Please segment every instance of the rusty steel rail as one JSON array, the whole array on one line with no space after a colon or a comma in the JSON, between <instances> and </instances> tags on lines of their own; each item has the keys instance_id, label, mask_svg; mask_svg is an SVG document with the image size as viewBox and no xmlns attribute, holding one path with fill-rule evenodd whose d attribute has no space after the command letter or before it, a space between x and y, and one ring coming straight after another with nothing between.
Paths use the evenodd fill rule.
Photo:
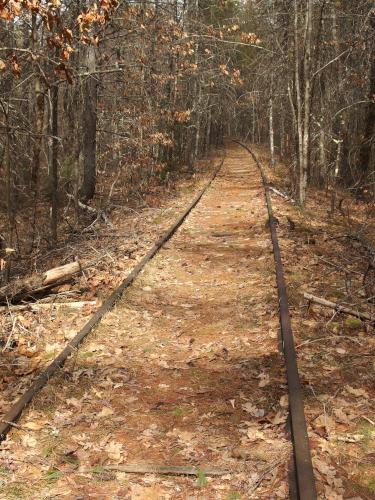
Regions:
<instances>
[{"instance_id":1,"label":"rusty steel rail","mask_svg":"<svg viewBox=\"0 0 375 500\"><path fill-rule=\"evenodd\" d=\"M294 483L290 485L290 496L302 500L316 500L317 496L306 423L304 407L303 393L298 372L297 359L291 323L286 285L284 275L280 248L277 235L277 222L273 214L272 204L268 182L264 169L251 149L240 141L234 141L249 152L259 169L265 190L265 195L269 218L269 224L272 242L276 273L276 279L278 291L280 321L283 351L285 360L289 397L289 412L291 436L293 447L294 462L292 465L291 478Z\"/></svg>"},{"instance_id":2,"label":"rusty steel rail","mask_svg":"<svg viewBox=\"0 0 375 500\"><path fill-rule=\"evenodd\" d=\"M127 288L129 287L151 259L156 255L163 246L174 234L198 203L209 188L219 172L224 162L224 156L219 165L213 172L205 186L196 196L185 211L181 214L177 220L154 245L118 287L111 294L77 334L66 346L63 350L34 381L29 388L17 401L6 414L0 417L0 442L4 440L9 431L13 428L15 423L21 415L23 411L46 384L51 377L62 367L70 355L74 353L85 338L97 325L107 312L111 310Z\"/></svg>"}]
</instances>

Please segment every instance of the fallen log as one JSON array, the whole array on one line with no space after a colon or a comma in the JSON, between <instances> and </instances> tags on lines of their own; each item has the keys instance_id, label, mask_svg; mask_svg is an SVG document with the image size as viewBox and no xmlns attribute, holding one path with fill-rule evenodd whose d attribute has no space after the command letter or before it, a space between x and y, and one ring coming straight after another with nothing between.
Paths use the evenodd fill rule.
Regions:
<instances>
[{"instance_id":1,"label":"fallen log","mask_svg":"<svg viewBox=\"0 0 375 500\"><path fill-rule=\"evenodd\" d=\"M71 263L48 270L42 274L21 280L18 280L4 287L0 288L0 304L18 303L22 300L27 300L34 299L43 295L53 288L67 282L72 279L72 277L81 271L81 267L80 262L76 261Z\"/></svg>"},{"instance_id":2,"label":"fallen log","mask_svg":"<svg viewBox=\"0 0 375 500\"><path fill-rule=\"evenodd\" d=\"M31 303L18 305L0 306L0 312L4 312L11 311L9 312L18 311L32 311L47 310L55 308L60 308L79 309L88 306L93 306L97 305L97 301L78 301L74 302L59 302L37 303Z\"/></svg>"},{"instance_id":3,"label":"fallen log","mask_svg":"<svg viewBox=\"0 0 375 500\"><path fill-rule=\"evenodd\" d=\"M362 313L346 307L327 300L313 295L308 293L304 293L304 297L311 302L317 303L318 304L335 310L338 312L347 314L358 318L366 321L375 322L375 317L370 315L366 313Z\"/></svg>"}]
</instances>

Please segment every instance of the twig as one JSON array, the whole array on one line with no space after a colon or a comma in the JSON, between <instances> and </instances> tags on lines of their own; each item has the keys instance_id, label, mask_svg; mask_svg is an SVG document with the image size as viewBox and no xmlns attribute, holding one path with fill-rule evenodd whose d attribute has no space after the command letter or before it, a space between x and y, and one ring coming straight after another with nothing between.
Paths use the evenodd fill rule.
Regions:
<instances>
[{"instance_id":1,"label":"twig","mask_svg":"<svg viewBox=\"0 0 375 500\"><path fill-rule=\"evenodd\" d=\"M13 335L17 319L17 317L14 317L12 313L8 299L7 297L7 306L3 307L9 311L12 321L12 328L7 340L2 350L2 352L5 352L10 344L11 339Z\"/></svg>"},{"instance_id":2,"label":"twig","mask_svg":"<svg viewBox=\"0 0 375 500\"><path fill-rule=\"evenodd\" d=\"M327 327L335 318L337 315L338 311L336 309L333 314L326 324L325 326Z\"/></svg>"},{"instance_id":3,"label":"twig","mask_svg":"<svg viewBox=\"0 0 375 500\"><path fill-rule=\"evenodd\" d=\"M318 342L325 341L325 340L330 341L337 338L341 339L351 340L356 343L360 345L362 345L358 338L356 337L349 336L343 335L329 335L331 336L318 337L320 338L313 339L309 339L301 343L296 345L296 349L297 349L304 346L305 345Z\"/></svg>"},{"instance_id":4,"label":"twig","mask_svg":"<svg viewBox=\"0 0 375 500\"><path fill-rule=\"evenodd\" d=\"M115 185L117 182L119 178L121 171L121 169L119 169L116 177L111 186L108 197L107 201L107 205L109 205L111 201L112 195Z\"/></svg>"},{"instance_id":5,"label":"twig","mask_svg":"<svg viewBox=\"0 0 375 500\"><path fill-rule=\"evenodd\" d=\"M351 274L349 273L355 274L362 275L364 274L360 272L355 270L351 270L346 268L342 266L331 262L323 258L318 256L318 259L330 266L343 271L347 274Z\"/></svg>"},{"instance_id":6,"label":"twig","mask_svg":"<svg viewBox=\"0 0 375 500\"><path fill-rule=\"evenodd\" d=\"M372 425L375 426L375 422L367 417L365 416L363 416L361 417Z\"/></svg>"},{"instance_id":7,"label":"twig","mask_svg":"<svg viewBox=\"0 0 375 500\"><path fill-rule=\"evenodd\" d=\"M7 424L13 427L23 431L26 432L30 432L30 429L28 429L20 425L13 422L1 419L0 418L0 422L3 423Z\"/></svg>"},{"instance_id":8,"label":"twig","mask_svg":"<svg viewBox=\"0 0 375 500\"><path fill-rule=\"evenodd\" d=\"M263 481L266 476L273 470L280 465L283 461L279 460L272 464L263 471L260 476L254 483L253 487L249 490L247 494L249 499L259 487Z\"/></svg>"}]
</instances>

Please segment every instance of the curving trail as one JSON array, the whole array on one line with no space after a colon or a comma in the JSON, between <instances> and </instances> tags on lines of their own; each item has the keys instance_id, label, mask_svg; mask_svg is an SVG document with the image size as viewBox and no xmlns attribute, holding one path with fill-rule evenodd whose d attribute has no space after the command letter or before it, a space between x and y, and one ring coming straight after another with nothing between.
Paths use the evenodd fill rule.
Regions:
<instances>
[{"instance_id":1,"label":"curving trail","mask_svg":"<svg viewBox=\"0 0 375 500\"><path fill-rule=\"evenodd\" d=\"M23 429L15 429L4 442L3 465L13 471L3 479L0 498L10 498L11 489L18 488L18 498L109 498L169 499L288 498L288 466L291 448L285 429L287 410L287 391L283 358L278 349L279 318L274 266L263 187L256 164L239 145L230 147L221 171L197 206L172 238L146 267L123 296L57 376L51 379L19 422ZM157 466L184 466L223 470L224 474L215 477L201 473L198 478L189 476L127 473L124 466L130 464Z\"/></svg>"}]
</instances>

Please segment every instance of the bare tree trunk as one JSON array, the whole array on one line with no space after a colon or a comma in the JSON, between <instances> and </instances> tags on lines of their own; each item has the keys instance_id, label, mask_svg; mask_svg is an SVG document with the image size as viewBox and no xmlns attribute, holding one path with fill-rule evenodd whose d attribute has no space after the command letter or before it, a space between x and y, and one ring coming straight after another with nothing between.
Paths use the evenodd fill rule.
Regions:
<instances>
[{"instance_id":1,"label":"bare tree trunk","mask_svg":"<svg viewBox=\"0 0 375 500\"><path fill-rule=\"evenodd\" d=\"M337 144L337 152L336 156L334 172L333 173L332 186L331 207L331 213L333 216L336 206L336 201L337 195L336 191L337 187L337 180L339 175L341 159L342 143L344 142L341 140L335 141Z\"/></svg>"},{"instance_id":2,"label":"bare tree trunk","mask_svg":"<svg viewBox=\"0 0 375 500\"><path fill-rule=\"evenodd\" d=\"M198 73L194 78L194 90L193 94L195 114L195 133L194 142L193 157L191 163L192 168L198 157L199 153L200 132L201 122L201 112L200 108L201 104L201 97L202 91L200 79ZM192 15L195 23L197 23L199 14L199 0L193 0L193 11ZM199 48L198 37L196 42L194 45L194 61L196 66L198 67L199 61Z\"/></svg>"},{"instance_id":3,"label":"bare tree trunk","mask_svg":"<svg viewBox=\"0 0 375 500\"><path fill-rule=\"evenodd\" d=\"M280 114L280 126L279 147L280 148L279 152L281 160L285 160L285 153L286 147L285 149L286 141L285 120L285 113L283 107L281 107Z\"/></svg>"},{"instance_id":4,"label":"bare tree trunk","mask_svg":"<svg viewBox=\"0 0 375 500\"><path fill-rule=\"evenodd\" d=\"M54 246L57 242L58 212L58 136L58 103L59 91L57 85L53 85L50 92L51 120L51 146L50 169L50 179L51 201L51 218L50 222L51 234L51 239Z\"/></svg>"},{"instance_id":5,"label":"bare tree trunk","mask_svg":"<svg viewBox=\"0 0 375 500\"><path fill-rule=\"evenodd\" d=\"M11 135L9 127L9 104L5 110L5 106L2 104L6 122L6 131L5 154L6 187L7 216L8 228L7 244L12 248L13 241L14 223L15 225L14 207L12 189L12 180L13 178L11 162L11 151L10 147L11 143ZM10 277L11 265L11 260L9 257L6 261L5 267L0 275L0 282L8 282Z\"/></svg>"},{"instance_id":6,"label":"bare tree trunk","mask_svg":"<svg viewBox=\"0 0 375 500\"><path fill-rule=\"evenodd\" d=\"M253 96L252 105L252 143L255 144L256 140L256 116L255 103L255 99Z\"/></svg>"},{"instance_id":7,"label":"bare tree trunk","mask_svg":"<svg viewBox=\"0 0 375 500\"><path fill-rule=\"evenodd\" d=\"M211 129L211 110L210 108L208 109L207 120L206 132L205 145L205 155L207 155L209 151L210 147ZM209 100L208 102L208 108L209 106Z\"/></svg>"},{"instance_id":8,"label":"bare tree trunk","mask_svg":"<svg viewBox=\"0 0 375 500\"><path fill-rule=\"evenodd\" d=\"M311 74L311 60L312 38L312 18L313 0L307 0L306 25L305 47L304 64L304 103L303 126L302 162L300 167L299 198L299 202L303 205L305 202L309 167L310 145L310 125L311 103L311 93L312 89Z\"/></svg>"},{"instance_id":9,"label":"bare tree trunk","mask_svg":"<svg viewBox=\"0 0 375 500\"><path fill-rule=\"evenodd\" d=\"M327 178L326 177L326 167L327 163L326 156L325 132L323 127L323 123L321 120L320 124L319 137L319 158L320 174L323 179ZM323 118L320 119L323 120Z\"/></svg>"},{"instance_id":10,"label":"bare tree trunk","mask_svg":"<svg viewBox=\"0 0 375 500\"><path fill-rule=\"evenodd\" d=\"M197 159L199 155L199 150L201 135L201 109L200 111L201 103L201 97L202 91L200 82L198 80L197 84L198 88L198 94L196 98L196 104L197 108L196 121L195 143L194 150L194 163Z\"/></svg>"},{"instance_id":11,"label":"bare tree trunk","mask_svg":"<svg viewBox=\"0 0 375 500\"><path fill-rule=\"evenodd\" d=\"M360 170L364 175L371 174L371 159L372 142L374 138L375 128L375 44L372 40L372 48L370 56L371 61L369 78L370 82L369 97L370 101L368 105L365 120L363 139L361 146L359 161ZM373 10L370 16L370 22L375 37L375 10ZM375 171L375 166L373 166L372 170Z\"/></svg>"},{"instance_id":12,"label":"bare tree trunk","mask_svg":"<svg viewBox=\"0 0 375 500\"><path fill-rule=\"evenodd\" d=\"M273 74L271 77L271 89L269 103L269 131L270 153L270 163L272 168L274 167L275 163L275 157L274 136L274 114L273 93Z\"/></svg>"},{"instance_id":13,"label":"bare tree trunk","mask_svg":"<svg viewBox=\"0 0 375 500\"><path fill-rule=\"evenodd\" d=\"M34 64L35 73L34 88L34 100L35 135L33 150L33 156L31 174L31 184L34 191L36 192L38 188L38 184L40 167L40 158L42 146L43 136L44 112L44 94L42 90L38 65ZM36 13L32 13L32 50L37 52L39 45L39 38L37 21L37 17Z\"/></svg>"},{"instance_id":14,"label":"bare tree trunk","mask_svg":"<svg viewBox=\"0 0 375 500\"><path fill-rule=\"evenodd\" d=\"M296 117L297 139L297 170L299 175L298 182L298 189L299 203L303 203L301 195L301 190L303 196L303 183L301 184L302 179L301 174L303 167L303 150L302 146L303 142L303 129L301 87L299 51L299 25L298 21L299 17L298 0L294 0L294 29L295 51L294 58L295 56L295 79L296 101L296 111L297 109Z\"/></svg>"},{"instance_id":15,"label":"bare tree trunk","mask_svg":"<svg viewBox=\"0 0 375 500\"><path fill-rule=\"evenodd\" d=\"M95 47L91 45L87 47L86 56L86 67L89 74L84 83L84 102L82 112L82 124L83 142L82 146L83 160L83 181L80 192L82 198L86 201L90 200L95 195L96 179L96 139L97 117L97 80L94 74L96 66L96 60Z\"/></svg>"},{"instance_id":16,"label":"bare tree trunk","mask_svg":"<svg viewBox=\"0 0 375 500\"><path fill-rule=\"evenodd\" d=\"M299 25L298 20L299 16L298 1L294 0L295 60L295 82L296 92L297 124L298 187L298 200L301 205L305 204L309 168L310 146L310 126L311 104L312 89L311 66L312 36L312 20L313 0L306 0L305 28L304 45L304 55L303 72L301 69L299 54Z\"/></svg>"}]
</instances>

